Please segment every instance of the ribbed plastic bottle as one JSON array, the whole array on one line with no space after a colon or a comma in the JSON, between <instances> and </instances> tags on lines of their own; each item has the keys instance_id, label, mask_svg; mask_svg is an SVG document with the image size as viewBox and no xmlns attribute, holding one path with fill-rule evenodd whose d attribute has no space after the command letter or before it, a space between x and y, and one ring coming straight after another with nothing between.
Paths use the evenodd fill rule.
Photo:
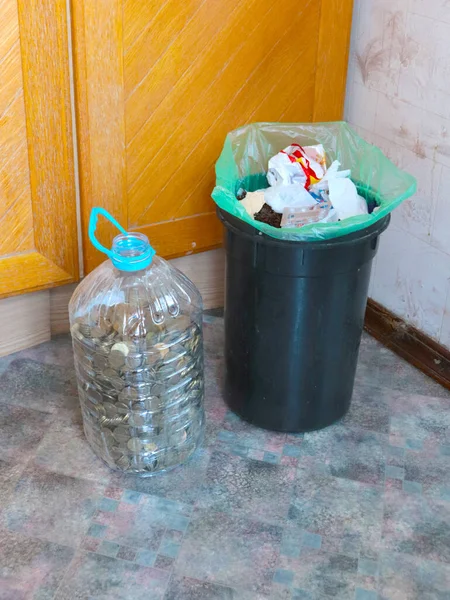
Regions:
<instances>
[{"instance_id":1,"label":"ribbed plastic bottle","mask_svg":"<svg viewBox=\"0 0 450 600\"><path fill-rule=\"evenodd\" d=\"M204 427L204 385L202 319L202 300L199 292L191 281L166 261L156 256L145 235L126 231L102 208L93 208L88 233L94 246L106 254L109 258L85 278L76 289L69 304L71 330L79 394L85 434L94 452L112 469L147 476L172 468L188 460L201 443ZM102 246L94 236L99 213L104 215L122 232L114 238L111 251Z\"/></svg>"}]
</instances>

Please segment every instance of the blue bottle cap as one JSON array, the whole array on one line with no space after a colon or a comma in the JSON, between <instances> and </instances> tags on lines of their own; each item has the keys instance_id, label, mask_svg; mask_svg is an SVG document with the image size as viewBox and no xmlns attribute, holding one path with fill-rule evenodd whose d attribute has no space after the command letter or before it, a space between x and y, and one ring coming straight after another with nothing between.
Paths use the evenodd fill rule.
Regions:
<instances>
[{"instance_id":1,"label":"blue bottle cap","mask_svg":"<svg viewBox=\"0 0 450 600\"><path fill-rule=\"evenodd\" d=\"M136 232L127 232L123 228L106 210L100 207L94 207L91 212L88 231L91 243L99 250L108 256L116 268L123 271L138 271L144 269L150 265L156 252L150 244L148 238L143 234ZM98 218L100 214L110 221L121 233L114 238L112 249L110 250L101 245L96 238L95 234Z\"/></svg>"}]
</instances>

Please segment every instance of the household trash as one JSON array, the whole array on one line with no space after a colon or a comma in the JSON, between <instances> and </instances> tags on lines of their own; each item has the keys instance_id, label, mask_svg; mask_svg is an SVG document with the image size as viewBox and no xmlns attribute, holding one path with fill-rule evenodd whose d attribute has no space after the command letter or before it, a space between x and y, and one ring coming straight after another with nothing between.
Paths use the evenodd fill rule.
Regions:
<instances>
[{"instance_id":1,"label":"household trash","mask_svg":"<svg viewBox=\"0 0 450 600\"><path fill-rule=\"evenodd\" d=\"M349 179L332 178L329 182L329 197L332 205L336 211L339 219L342 220L358 215L368 214L368 207L365 199L358 195L356 185Z\"/></svg>"},{"instance_id":2,"label":"household trash","mask_svg":"<svg viewBox=\"0 0 450 600\"><path fill-rule=\"evenodd\" d=\"M239 201L243 200L246 196L247 195L247 191L243 188L239 188L239 189L236 194L236 196Z\"/></svg>"},{"instance_id":3,"label":"household trash","mask_svg":"<svg viewBox=\"0 0 450 600\"><path fill-rule=\"evenodd\" d=\"M268 171L267 178L269 185L274 186L280 185L301 184L307 189L313 184L318 182L324 177L326 170L326 156L325 151L322 145L310 146L303 147L298 144L292 144L271 158L268 163Z\"/></svg>"},{"instance_id":4,"label":"household trash","mask_svg":"<svg viewBox=\"0 0 450 600\"><path fill-rule=\"evenodd\" d=\"M247 211L250 216L254 217L255 214L259 212L265 203L265 190L261 190L254 192L247 192L242 198L241 203Z\"/></svg>"},{"instance_id":5,"label":"household trash","mask_svg":"<svg viewBox=\"0 0 450 600\"><path fill-rule=\"evenodd\" d=\"M299 228L311 223L334 222L358 215L369 214L366 200L358 194L357 188L350 178L351 169L339 170L342 164L337 160L333 161L327 170L327 158L323 145L307 146L303 147L298 144L292 144L269 159L268 164L267 181L270 187L252 192L247 192L241 187L236 195L250 216L256 220L278 228Z\"/></svg>"},{"instance_id":6,"label":"household trash","mask_svg":"<svg viewBox=\"0 0 450 600\"><path fill-rule=\"evenodd\" d=\"M264 204L259 212L254 215L254 219L261 222L266 223L276 228L281 228L281 223L282 215L274 211L268 204Z\"/></svg>"},{"instance_id":7,"label":"household trash","mask_svg":"<svg viewBox=\"0 0 450 600\"><path fill-rule=\"evenodd\" d=\"M330 202L324 200L308 207L292 208L284 207L280 225L280 227L302 227L307 224L319 222L334 222L338 220L337 212L333 208Z\"/></svg>"},{"instance_id":8,"label":"household trash","mask_svg":"<svg viewBox=\"0 0 450 600\"><path fill-rule=\"evenodd\" d=\"M341 164L338 160L335 160L327 170L323 178L312 186L311 189L313 192L317 193L321 191L327 191L329 188L329 182L334 179L339 178L349 178L351 175L351 171L350 169L339 171Z\"/></svg>"},{"instance_id":9,"label":"household trash","mask_svg":"<svg viewBox=\"0 0 450 600\"><path fill-rule=\"evenodd\" d=\"M317 201L305 188L303 184L293 183L294 184L280 185L270 187L264 190L264 198L266 203L277 213L283 213L284 208L307 208L317 203Z\"/></svg>"},{"instance_id":10,"label":"household trash","mask_svg":"<svg viewBox=\"0 0 450 600\"><path fill-rule=\"evenodd\" d=\"M322 123L276 123L264 122L245 125L227 134L221 154L216 163L216 183L212 196L218 207L247 226L249 235L263 235L285 241L308 242L328 240L351 234L370 227L390 213L416 191L416 181L414 177L396 167L383 153L380 149L364 140L345 121ZM292 173L296 183L306 182L305 190L314 198L315 203L331 201L329 193L331 179L347 179L355 185L359 196L363 197L368 209L367 213L361 214L362 205L351 208L358 213L350 218L342 218L335 206L321 221L300 224L311 218L302 207L288 211L285 221L291 222L295 218L301 227L281 226L284 210L277 214L266 201L258 212L251 215L237 198L244 198L244 191L253 192L282 186L271 185L267 178L269 169L272 183L282 183L287 179L288 185L292 185ZM320 168L324 175L314 183L321 173ZM280 227L271 225L279 221Z\"/></svg>"}]
</instances>

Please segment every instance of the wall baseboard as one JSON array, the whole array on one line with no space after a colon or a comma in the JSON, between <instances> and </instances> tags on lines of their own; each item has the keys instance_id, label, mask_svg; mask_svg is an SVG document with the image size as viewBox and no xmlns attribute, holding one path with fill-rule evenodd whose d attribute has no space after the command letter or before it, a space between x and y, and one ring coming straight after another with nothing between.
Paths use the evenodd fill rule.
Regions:
<instances>
[{"instance_id":1,"label":"wall baseboard","mask_svg":"<svg viewBox=\"0 0 450 600\"><path fill-rule=\"evenodd\" d=\"M50 290L50 322L51 336L66 333L70 330L69 322L68 305L71 297L78 284L70 284Z\"/></svg>"},{"instance_id":2,"label":"wall baseboard","mask_svg":"<svg viewBox=\"0 0 450 600\"><path fill-rule=\"evenodd\" d=\"M365 324L365 330L387 347L446 388L450 390L450 351L439 343L406 322L370 298L366 309Z\"/></svg>"},{"instance_id":3,"label":"wall baseboard","mask_svg":"<svg viewBox=\"0 0 450 600\"><path fill-rule=\"evenodd\" d=\"M0 357L5 356L49 340L51 336L50 325L50 309L49 290L36 292L8 298L0 299Z\"/></svg>"}]
</instances>

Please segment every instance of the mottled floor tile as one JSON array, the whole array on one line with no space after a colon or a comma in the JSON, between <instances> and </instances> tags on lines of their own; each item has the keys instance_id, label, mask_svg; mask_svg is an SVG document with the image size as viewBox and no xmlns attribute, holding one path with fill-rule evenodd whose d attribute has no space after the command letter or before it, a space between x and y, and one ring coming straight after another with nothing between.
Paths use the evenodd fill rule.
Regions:
<instances>
[{"instance_id":1,"label":"mottled floor tile","mask_svg":"<svg viewBox=\"0 0 450 600\"><path fill-rule=\"evenodd\" d=\"M282 533L281 527L213 511L200 509L194 511L188 530L175 566L175 570L177 574L243 589L249 591L268 594L270 591L280 545Z\"/></svg>"},{"instance_id":2,"label":"mottled floor tile","mask_svg":"<svg viewBox=\"0 0 450 600\"><path fill-rule=\"evenodd\" d=\"M104 487L99 484L54 473L45 470L34 464L29 464L22 474L10 499L9 505L5 506L2 516L3 523L9 530L44 539L64 545L75 546L81 542L102 492Z\"/></svg>"},{"instance_id":3,"label":"mottled floor tile","mask_svg":"<svg viewBox=\"0 0 450 600\"><path fill-rule=\"evenodd\" d=\"M5 356L0 357L0 375L5 372L9 365L14 359L16 355L12 354L11 355Z\"/></svg>"},{"instance_id":4,"label":"mottled floor tile","mask_svg":"<svg viewBox=\"0 0 450 600\"><path fill-rule=\"evenodd\" d=\"M203 329L204 335L204 345L206 360L219 357L222 358L224 350L224 319L211 316L207 316L204 320L204 325Z\"/></svg>"},{"instance_id":5,"label":"mottled floor tile","mask_svg":"<svg viewBox=\"0 0 450 600\"><path fill-rule=\"evenodd\" d=\"M19 534L0 529L0 598L7 600L48 600L52 599L71 560L74 552L71 548L42 540L32 539Z\"/></svg>"},{"instance_id":6,"label":"mottled floor tile","mask_svg":"<svg viewBox=\"0 0 450 600\"><path fill-rule=\"evenodd\" d=\"M48 429L42 440L36 453L35 462L50 471L103 483L108 483L111 477L111 471L101 460L97 458L86 440L82 427L81 414L59 416Z\"/></svg>"},{"instance_id":7,"label":"mottled floor tile","mask_svg":"<svg viewBox=\"0 0 450 600\"><path fill-rule=\"evenodd\" d=\"M232 600L237 597L233 593L232 588L184 577L173 577L170 582L164 600Z\"/></svg>"},{"instance_id":8,"label":"mottled floor tile","mask_svg":"<svg viewBox=\"0 0 450 600\"><path fill-rule=\"evenodd\" d=\"M390 430L390 444L413 450L431 453L436 452L439 447L447 443L450 438L450 421L449 400L445 398L396 393L390 396L391 409Z\"/></svg>"},{"instance_id":9,"label":"mottled floor tile","mask_svg":"<svg viewBox=\"0 0 450 600\"><path fill-rule=\"evenodd\" d=\"M198 506L215 510L222 512L227 511L235 515L246 516L264 521L276 523L283 523L287 516L293 492L293 483L295 479L295 469L291 467L276 465L265 462L233 456L222 452L214 452L211 457L205 482L202 487L198 502Z\"/></svg>"},{"instance_id":10,"label":"mottled floor tile","mask_svg":"<svg viewBox=\"0 0 450 600\"><path fill-rule=\"evenodd\" d=\"M450 600L450 565L433 562L402 554L384 553L381 560L379 594L380 600Z\"/></svg>"},{"instance_id":11,"label":"mottled floor tile","mask_svg":"<svg viewBox=\"0 0 450 600\"><path fill-rule=\"evenodd\" d=\"M222 395L224 371L223 370L223 360L218 358L210 357L205 360L205 405L206 423L207 429L211 425L216 428L223 423L227 412L227 408Z\"/></svg>"},{"instance_id":12,"label":"mottled floor tile","mask_svg":"<svg viewBox=\"0 0 450 600\"><path fill-rule=\"evenodd\" d=\"M450 532L450 394L364 333L351 409L341 423L320 432L297 435L277 434L253 427L226 409L222 394L224 375L223 344L223 319L205 315L205 398L206 428L205 445L186 466L148 479L111 472L93 456L82 434L79 405L75 387L69 335L0 360L0 527L4 528L0 559L0 600L52 600L87 600L210 600L449 600ZM73 551L79 552L68 566Z\"/></svg>"},{"instance_id":13,"label":"mottled floor tile","mask_svg":"<svg viewBox=\"0 0 450 600\"><path fill-rule=\"evenodd\" d=\"M294 523L288 525L284 528L280 554L280 563L281 567L285 556L288 559L293 558L297 558L302 555L321 551L322 543L322 536L316 533L312 533L299 527Z\"/></svg>"},{"instance_id":14,"label":"mottled floor tile","mask_svg":"<svg viewBox=\"0 0 450 600\"><path fill-rule=\"evenodd\" d=\"M94 516L88 535L102 539L137 550L143 549L158 552L163 541L168 545L168 540L176 541L178 531L180 542L189 523L191 506L155 496L141 495L137 498L132 498L124 493L122 502L112 501L116 504L105 506L104 500L99 503L99 509ZM173 532L173 534L165 537L166 531Z\"/></svg>"},{"instance_id":15,"label":"mottled floor tile","mask_svg":"<svg viewBox=\"0 0 450 600\"><path fill-rule=\"evenodd\" d=\"M223 428L223 424L228 410L222 396L222 384L217 381L217 374L211 371L222 366L222 360L214 359L217 365L213 365L208 361L206 361L205 368L205 396L204 403L206 422L205 445L210 445L214 443L217 437L218 432Z\"/></svg>"},{"instance_id":16,"label":"mottled floor tile","mask_svg":"<svg viewBox=\"0 0 450 600\"><path fill-rule=\"evenodd\" d=\"M390 408L388 400L386 396L390 391L358 380L355 383L352 399L349 411L342 421L342 424L361 428L385 434L389 434L390 418Z\"/></svg>"},{"instance_id":17,"label":"mottled floor tile","mask_svg":"<svg viewBox=\"0 0 450 600\"><path fill-rule=\"evenodd\" d=\"M41 440L48 429L52 420L52 416L48 413L2 403L0 403L0 457L6 459L10 458L16 461L26 461L34 454Z\"/></svg>"},{"instance_id":18,"label":"mottled floor tile","mask_svg":"<svg viewBox=\"0 0 450 600\"><path fill-rule=\"evenodd\" d=\"M315 464L322 465L331 475L377 485L382 483L384 476L384 467L386 458L385 449L388 439L385 435L359 428L345 426L337 424L320 431L305 434L303 441L300 447L300 455L303 463L309 462L313 471Z\"/></svg>"},{"instance_id":19,"label":"mottled floor tile","mask_svg":"<svg viewBox=\"0 0 450 600\"><path fill-rule=\"evenodd\" d=\"M220 440L233 444L237 443L251 449L257 449L282 454L283 448L286 441L286 434L282 433L273 432L257 427L248 423L235 414L229 411L224 422L223 429L223 433L218 436Z\"/></svg>"},{"instance_id":20,"label":"mottled floor tile","mask_svg":"<svg viewBox=\"0 0 450 600\"><path fill-rule=\"evenodd\" d=\"M218 436L223 426L222 422L212 419L206 415L205 429L204 442L204 447L212 447L218 439Z\"/></svg>"},{"instance_id":21,"label":"mottled floor tile","mask_svg":"<svg viewBox=\"0 0 450 600\"><path fill-rule=\"evenodd\" d=\"M383 509L383 489L351 480L332 476L326 473L313 472L303 465L298 471L294 497L289 512L289 527L296 527L322 536L322 546L324 550L328 549L351 554L378 548L380 544Z\"/></svg>"},{"instance_id":22,"label":"mottled floor tile","mask_svg":"<svg viewBox=\"0 0 450 600\"><path fill-rule=\"evenodd\" d=\"M161 569L168 572L171 572L173 566L174 560L173 558L162 555L158 555L156 559L154 564L155 568Z\"/></svg>"},{"instance_id":23,"label":"mottled floor tile","mask_svg":"<svg viewBox=\"0 0 450 600\"><path fill-rule=\"evenodd\" d=\"M294 590L293 598L300 598L304 597L314 599L334 598L338 600L354 600L355 590L358 584L358 562L357 558L341 554L323 552L303 554L298 558L292 558L282 557L280 561L281 567L278 571L282 580L289 581L290 588Z\"/></svg>"},{"instance_id":24,"label":"mottled floor tile","mask_svg":"<svg viewBox=\"0 0 450 600\"><path fill-rule=\"evenodd\" d=\"M205 396L205 412L208 418L221 423L223 422L228 409L223 399L221 385L215 379L216 375L209 376L212 369L211 364L209 370L206 366L205 377L206 381L205 385L206 389ZM222 361L217 361L221 366Z\"/></svg>"},{"instance_id":25,"label":"mottled floor tile","mask_svg":"<svg viewBox=\"0 0 450 600\"><path fill-rule=\"evenodd\" d=\"M356 380L365 383L400 391L405 394L419 394L450 398L450 392L428 377L388 349L366 333L364 333L362 338L356 375Z\"/></svg>"},{"instance_id":26,"label":"mottled floor tile","mask_svg":"<svg viewBox=\"0 0 450 600\"><path fill-rule=\"evenodd\" d=\"M74 364L71 337L69 333L52 336L51 340L22 351L12 356L18 356L29 359L52 365L59 365L72 370L74 369Z\"/></svg>"},{"instance_id":27,"label":"mottled floor tile","mask_svg":"<svg viewBox=\"0 0 450 600\"><path fill-rule=\"evenodd\" d=\"M45 412L54 412L61 408L71 410L79 410L78 400L75 383L75 375L73 370L56 365L51 365L27 359L16 358L0 376L0 402L27 408L33 408Z\"/></svg>"},{"instance_id":28,"label":"mottled floor tile","mask_svg":"<svg viewBox=\"0 0 450 600\"><path fill-rule=\"evenodd\" d=\"M146 478L139 477L132 475L123 475L116 472L112 473L110 484L148 494L160 496L178 501L190 503L194 503L198 497L201 485L205 478L206 472L210 457L209 449L203 448L197 451L194 455L186 464L166 473L159 474L152 477Z\"/></svg>"},{"instance_id":29,"label":"mottled floor tile","mask_svg":"<svg viewBox=\"0 0 450 600\"><path fill-rule=\"evenodd\" d=\"M18 482L25 467L25 463L9 461L6 461L0 458L0 511L8 505L17 483Z\"/></svg>"},{"instance_id":30,"label":"mottled floor tile","mask_svg":"<svg viewBox=\"0 0 450 600\"><path fill-rule=\"evenodd\" d=\"M256 593L241 590L237 590L231 587L198 580L187 577L177 576L173 576L170 581L165 595L163 600L266 600L268 596L263 596Z\"/></svg>"},{"instance_id":31,"label":"mottled floor tile","mask_svg":"<svg viewBox=\"0 0 450 600\"><path fill-rule=\"evenodd\" d=\"M88 552L79 554L72 562L62 584L54 600L162 600L167 584L168 574L163 571L114 558Z\"/></svg>"},{"instance_id":32,"label":"mottled floor tile","mask_svg":"<svg viewBox=\"0 0 450 600\"><path fill-rule=\"evenodd\" d=\"M385 498L383 533L383 545L386 550L415 555L421 558L450 564L450 502L431 499L418 494L409 494L401 490L391 489L386 491Z\"/></svg>"},{"instance_id":33,"label":"mottled floor tile","mask_svg":"<svg viewBox=\"0 0 450 600\"><path fill-rule=\"evenodd\" d=\"M437 455L429 456L428 454L420 452L407 451L403 459L404 477L404 484L407 483L406 487L410 492L422 493L426 496L439 500L445 500L450 490L450 457ZM450 501L450 496L447 500Z\"/></svg>"}]
</instances>

